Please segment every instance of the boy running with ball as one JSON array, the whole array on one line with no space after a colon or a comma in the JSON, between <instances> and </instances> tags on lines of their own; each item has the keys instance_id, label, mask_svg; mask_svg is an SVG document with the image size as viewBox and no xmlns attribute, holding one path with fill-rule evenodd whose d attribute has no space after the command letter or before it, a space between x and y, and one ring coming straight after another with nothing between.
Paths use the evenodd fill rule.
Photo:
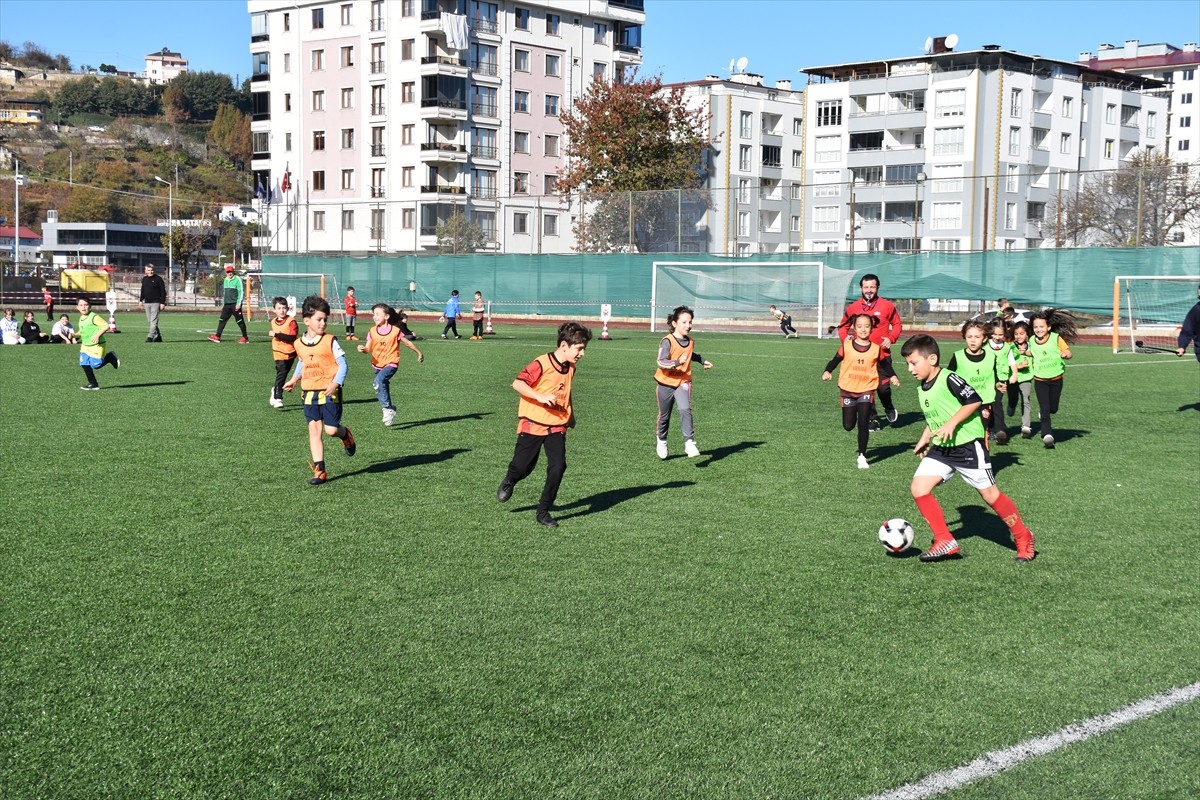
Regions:
<instances>
[{"instance_id":1,"label":"boy running with ball","mask_svg":"<svg viewBox=\"0 0 1200 800\"><path fill-rule=\"evenodd\" d=\"M957 472L975 489L1008 526L1017 548L1016 562L1021 563L1032 561L1036 556L1034 536L1023 522L1015 505L995 484L985 440L986 435L979 412L983 400L966 380L957 374L939 365L940 355L937 341L927 334L919 334L906 341L901 351L909 372L918 382L918 399L927 424L913 451L922 458L912 480L911 491L920 512L932 530L933 542L930 548L919 556L922 562L931 562L958 555L960 551L958 543L947 527L942 509L932 493L937 486L949 480Z\"/></svg>"}]
</instances>

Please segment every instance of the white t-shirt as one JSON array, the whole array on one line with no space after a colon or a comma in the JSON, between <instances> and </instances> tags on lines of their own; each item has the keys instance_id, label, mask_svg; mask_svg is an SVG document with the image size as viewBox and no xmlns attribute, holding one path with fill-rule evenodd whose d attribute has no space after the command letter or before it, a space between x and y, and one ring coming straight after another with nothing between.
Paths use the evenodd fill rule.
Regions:
<instances>
[{"instance_id":1,"label":"white t-shirt","mask_svg":"<svg viewBox=\"0 0 1200 800\"><path fill-rule=\"evenodd\" d=\"M74 330L69 322L65 323L58 321L53 325L51 336L53 340L58 341L62 339L70 340L74 334Z\"/></svg>"},{"instance_id":2,"label":"white t-shirt","mask_svg":"<svg viewBox=\"0 0 1200 800\"><path fill-rule=\"evenodd\" d=\"M14 319L5 318L0 318L0 336L4 345L15 345L20 342L19 331L19 323Z\"/></svg>"}]
</instances>

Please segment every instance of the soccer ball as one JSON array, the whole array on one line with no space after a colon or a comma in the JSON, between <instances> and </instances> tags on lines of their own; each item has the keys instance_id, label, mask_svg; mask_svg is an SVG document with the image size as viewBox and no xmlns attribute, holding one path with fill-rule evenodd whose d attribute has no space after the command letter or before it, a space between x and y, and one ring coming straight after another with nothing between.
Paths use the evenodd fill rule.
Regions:
<instances>
[{"instance_id":1,"label":"soccer ball","mask_svg":"<svg viewBox=\"0 0 1200 800\"><path fill-rule=\"evenodd\" d=\"M888 519L879 529L878 534L879 541L890 554L898 554L911 547L914 540L914 531L912 526L907 520L900 518Z\"/></svg>"}]
</instances>

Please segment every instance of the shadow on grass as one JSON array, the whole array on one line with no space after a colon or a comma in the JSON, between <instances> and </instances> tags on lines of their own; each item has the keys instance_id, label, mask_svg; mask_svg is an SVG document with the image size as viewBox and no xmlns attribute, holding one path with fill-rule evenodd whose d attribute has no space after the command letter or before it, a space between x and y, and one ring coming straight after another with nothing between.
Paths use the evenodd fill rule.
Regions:
<instances>
[{"instance_id":1,"label":"shadow on grass","mask_svg":"<svg viewBox=\"0 0 1200 800\"><path fill-rule=\"evenodd\" d=\"M609 490L576 500L566 505L557 506L553 513L557 519L565 519L605 512L626 501L660 490L682 488L695 485L694 481L677 480L657 485L647 485ZM527 505L512 510L516 512L528 512L536 509L536 505Z\"/></svg>"},{"instance_id":2,"label":"shadow on grass","mask_svg":"<svg viewBox=\"0 0 1200 800\"><path fill-rule=\"evenodd\" d=\"M765 444L765 442L759 441L748 441L713 449L705 453L701 454L707 457L695 466L699 468L704 468L715 462L743 451L759 447Z\"/></svg>"},{"instance_id":3,"label":"shadow on grass","mask_svg":"<svg viewBox=\"0 0 1200 800\"><path fill-rule=\"evenodd\" d=\"M119 385L113 385L105 388L114 390L119 389L134 389L165 386L176 386L188 384L192 382L188 380L182 380L180 381L169 381Z\"/></svg>"},{"instance_id":4,"label":"shadow on grass","mask_svg":"<svg viewBox=\"0 0 1200 800\"><path fill-rule=\"evenodd\" d=\"M1178 411L1182 412L1192 410L1196 411L1200 411L1200 402L1195 403L1187 404L1179 406Z\"/></svg>"},{"instance_id":5,"label":"shadow on grass","mask_svg":"<svg viewBox=\"0 0 1200 800\"><path fill-rule=\"evenodd\" d=\"M998 450L997 447L1007 447L1007 445L999 445L993 444L990 453L990 458L992 465L993 473L996 473L1011 466L1017 466L1021 464L1021 453L1009 450Z\"/></svg>"},{"instance_id":6,"label":"shadow on grass","mask_svg":"<svg viewBox=\"0 0 1200 800\"><path fill-rule=\"evenodd\" d=\"M886 445L874 446L868 445L867 455L869 463L873 464L887 459L896 456L912 455L913 443L899 443ZM914 455L913 460L914 470L917 461Z\"/></svg>"},{"instance_id":7,"label":"shadow on grass","mask_svg":"<svg viewBox=\"0 0 1200 800\"><path fill-rule=\"evenodd\" d=\"M376 474L385 473L405 468L432 464L447 461L459 455L471 452L470 448L451 448L435 453L411 454L370 464L361 469L329 477L330 481L365 473Z\"/></svg>"},{"instance_id":8,"label":"shadow on grass","mask_svg":"<svg viewBox=\"0 0 1200 800\"><path fill-rule=\"evenodd\" d=\"M1069 441L1073 439L1088 435L1091 431L1083 429L1066 429L1054 428L1054 434L1055 442L1058 444ZM1036 442L1042 438L1037 427L1037 421L1035 418L1034 423L1034 435L1033 440Z\"/></svg>"},{"instance_id":9,"label":"shadow on grass","mask_svg":"<svg viewBox=\"0 0 1200 800\"><path fill-rule=\"evenodd\" d=\"M960 540L970 538L982 538L1015 552L1015 545L1012 541L1009 530L1002 520L981 499L979 505L960 506L958 509L962 526L961 530L954 537Z\"/></svg>"},{"instance_id":10,"label":"shadow on grass","mask_svg":"<svg viewBox=\"0 0 1200 800\"><path fill-rule=\"evenodd\" d=\"M398 429L405 430L427 425L449 423L470 419L478 421L493 414L495 412L479 412L465 414L432 418L424 420L419 420L408 422L393 426Z\"/></svg>"}]
</instances>

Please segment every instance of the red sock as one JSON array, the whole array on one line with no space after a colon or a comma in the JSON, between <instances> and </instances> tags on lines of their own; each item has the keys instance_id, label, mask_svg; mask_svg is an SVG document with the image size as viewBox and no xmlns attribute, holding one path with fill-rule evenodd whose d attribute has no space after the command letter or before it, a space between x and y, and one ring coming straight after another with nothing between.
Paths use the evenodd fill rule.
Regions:
<instances>
[{"instance_id":1,"label":"red sock","mask_svg":"<svg viewBox=\"0 0 1200 800\"><path fill-rule=\"evenodd\" d=\"M1022 521L1019 511L1011 499L1001 492L994 502L990 504L992 509L999 515L1014 535L1028 535L1029 531Z\"/></svg>"},{"instance_id":2,"label":"red sock","mask_svg":"<svg viewBox=\"0 0 1200 800\"><path fill-rule=\"evenodd\" d=\"M915 501L918 509L929 526L933 534L933 542L936 543L953 538L948 529L941 506L931 493L920 497L916 497Z\"/></svg>"}]
</instances>

